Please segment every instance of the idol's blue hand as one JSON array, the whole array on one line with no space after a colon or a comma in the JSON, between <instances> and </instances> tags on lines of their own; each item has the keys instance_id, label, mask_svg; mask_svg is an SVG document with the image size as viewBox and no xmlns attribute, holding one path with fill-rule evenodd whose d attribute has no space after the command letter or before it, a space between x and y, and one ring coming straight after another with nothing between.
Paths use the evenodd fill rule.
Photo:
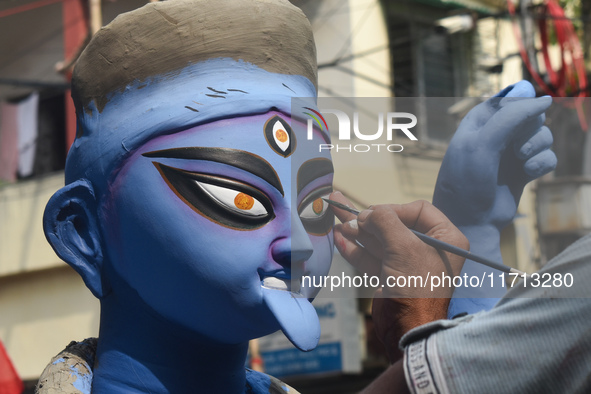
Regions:
<instances>
[{"instance_id":1,"label":"idol's blue hand","mask_svg":"<svg viewBox=\"0 0 591 394\"><path fill-rule=\"evenodd\" d=\"M442 164L435 189L433 203L451 219L469 239L472 252L500 261L500 230L511 222L516 213L518 204L525 185L530 181L554 169L556 165L556 157L550 148L553 141L551 131L544 126L545 112L552 102L550 97L535 98L535 91L530 83L522 81L503 90L496 96L472 109L463 120L451 141ZM486 282L482 287L475 289L471 287L457 289L451 304L449 313L450 317L463 312L471 313L492 307L506 290L500 286L488 287ZM498 278L498 272L467 260L462 273L481 278L493 271Z\"/></svg>"}]
</instances>

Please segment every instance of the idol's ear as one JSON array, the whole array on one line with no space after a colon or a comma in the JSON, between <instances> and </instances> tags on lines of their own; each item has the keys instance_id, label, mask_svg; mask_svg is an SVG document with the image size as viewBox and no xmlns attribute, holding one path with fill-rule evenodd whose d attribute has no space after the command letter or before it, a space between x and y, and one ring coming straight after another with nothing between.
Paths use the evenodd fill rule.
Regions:
<instances>
[{"instance_id":1,"label":"idol's ear","mask_svg":"<svg viewBox=\"0 0 591 394\"><path fill-rule=\"evenodd\" d=\"M99 299L106 295L107 291L103 286L101 275L103 260L100 231L97 218L97 203L92 186L87 180L78 180L57 191L50 199L45 209L43 221L44 231L47 239L58 256L77 271L90 291Z\"/></svg>"}]
</instances>

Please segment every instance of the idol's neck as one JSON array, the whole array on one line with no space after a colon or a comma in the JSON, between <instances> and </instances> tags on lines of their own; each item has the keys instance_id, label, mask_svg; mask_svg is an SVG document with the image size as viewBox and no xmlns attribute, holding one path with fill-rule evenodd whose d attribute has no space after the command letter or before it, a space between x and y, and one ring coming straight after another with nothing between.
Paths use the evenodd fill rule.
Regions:
<instances>
[{"instance_id":1,"label":"idol's neck","mask_svg":"<svg viewBox=\"0 0 591 394\"><path fill-rule=\"evenodd\" d=\"M187 333L180 329L174 329L167 323L141 307L133 307L119 301L116 295L112 294L101 300L101 322L92 387L92 394L115 393L179 393L192 392L215 393L243 393L245 386L245 365L248 343L233 345L223 344Z\"/></svg>"}]
</instances>

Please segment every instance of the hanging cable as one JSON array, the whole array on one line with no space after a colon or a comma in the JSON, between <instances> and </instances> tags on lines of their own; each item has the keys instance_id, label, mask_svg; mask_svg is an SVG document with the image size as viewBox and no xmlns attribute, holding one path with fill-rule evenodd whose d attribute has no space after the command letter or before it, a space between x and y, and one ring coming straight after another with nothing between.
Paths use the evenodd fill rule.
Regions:
<instances>
[{"instance_id":1,"label":"hanging cable","mask_svg":"<svg viewBox=\"0 0 591 394\"><path fill-rule=\"evenodd\" d=\"M512 17L512 24L514 32L519 48L520 53L525 66L532 77L537 84L546 92L552 92L552 90L546 83L536 70L532 67L531 61L527 53L521 34L521 30L516 19L515 14L516 14L515 7L512 0L507 0L507 4L509 12Z\"/></svg>"},{"instance_id":2,"label":"hanging cable","mask_svg":"<svg viewBox=\"0 0 591 394\"><path fill-rule=\"evenodd\" d=\"M586 96L587 82L582 48L578 37L571 22L566 18L563 10L555 0L548 0L542 9L545 15L549 16L548 20L540 19L538 23L542 42L542 51L550 82L557 92L559 96L566 96L573 95L577 92L579 97ZM561 67L558 73L554 70L550 61L549 50L548 23L553 24L561 55ZM567 53L571 59L570 63L565 62Z\"/></svg>"},{"instance_id":3,"label":"hanging cable","mask_svg":"<svg viewBox=\"0 0 591 394\"><path fill-rule=\"evenodd\" d=\"M538 26L542 46L541 50L549 80L549 84L543 79L538 70L534 68L525 47L516 15L515 6L512 0L507 0L508 9L511 16L513 28L523 62L533 79L546 94L557 97L579 97L575 104L581 127L585 132L589 128L584 111L582 99L588 96L587 78L584 64L583 51L578 37L570 19L566 17L564 11L555 0L546 0L541 8L541 15L538 19ZM550 42L548 31L548 24L552 24L556 35L557 43L560 49L560 68L557 72L552 65L549 52Z\"/></svg>"}]
</instances>

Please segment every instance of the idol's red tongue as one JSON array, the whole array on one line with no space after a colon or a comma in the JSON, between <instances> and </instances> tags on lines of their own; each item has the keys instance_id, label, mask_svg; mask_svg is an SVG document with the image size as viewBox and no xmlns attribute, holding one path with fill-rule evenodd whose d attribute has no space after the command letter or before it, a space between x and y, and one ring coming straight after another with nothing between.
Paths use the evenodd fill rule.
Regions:
<instances>
[{"instance_id":1,"label":"idol's red tongue","mask_svg":"<svg viewBox=\"0 0 591 394\"><path fill-rule=\"evenodd\" d=\"M262 288L264 300L278 321L283 332L293 345L303 351L309 351L314 349L318 344L320 336L320 323L316 311L310 302L305 297L295 297L290 291Z\"/></svg>"}]
</instances>

